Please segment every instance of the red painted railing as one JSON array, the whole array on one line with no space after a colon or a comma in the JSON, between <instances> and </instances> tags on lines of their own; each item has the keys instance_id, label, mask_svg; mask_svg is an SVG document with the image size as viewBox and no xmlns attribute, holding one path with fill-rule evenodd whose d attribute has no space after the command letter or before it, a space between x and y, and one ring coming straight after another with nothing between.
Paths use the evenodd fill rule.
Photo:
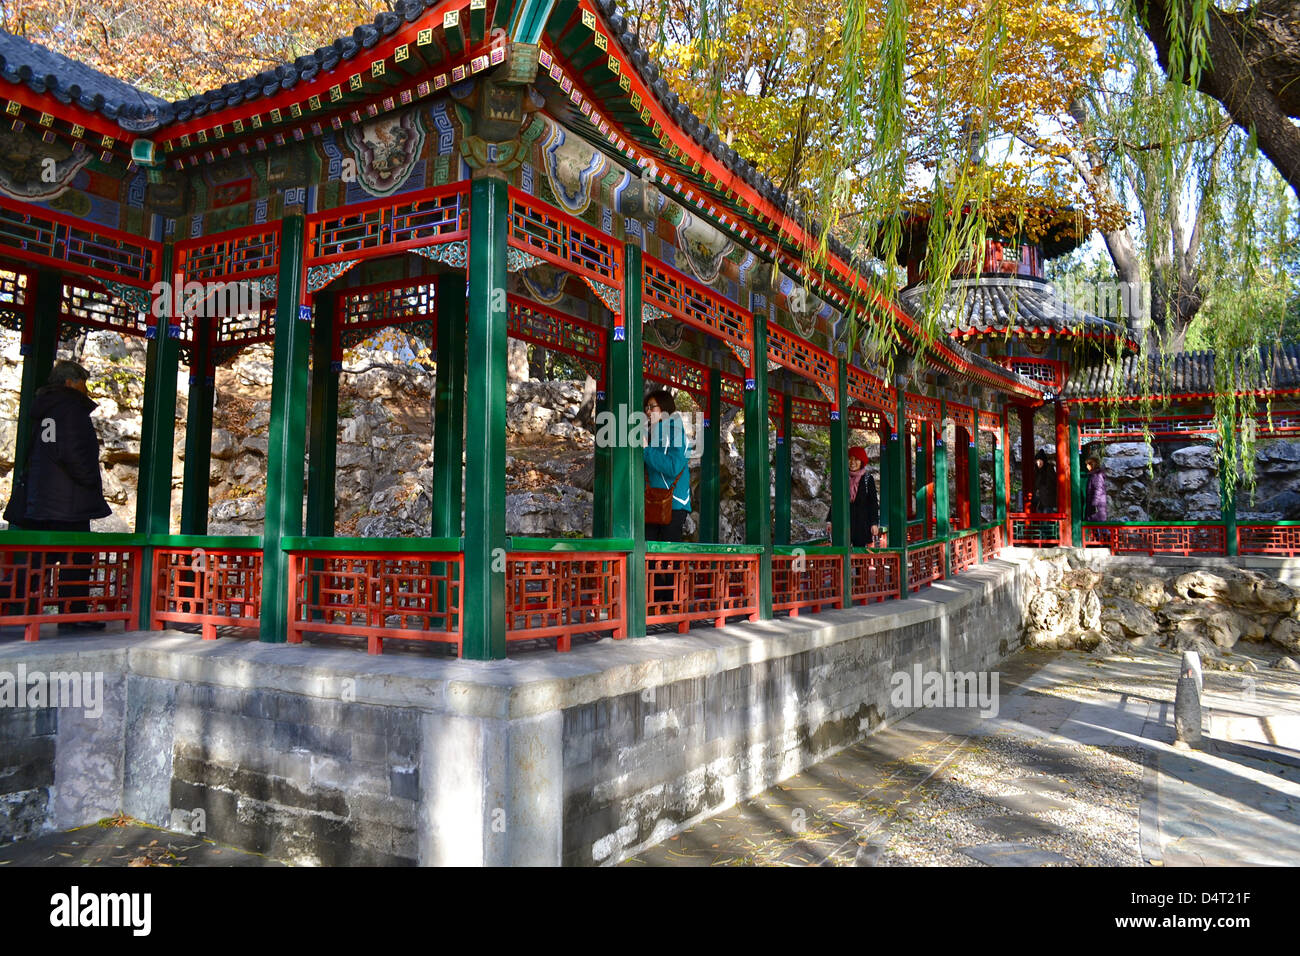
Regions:
<instances>
[{"instance_id":1,"label":"red painted railing","mask_svg":"<svg viewBox=\"0 0 1300 956\"><path fill-rule=\"evenodd\" d=\"M908 544L916 543L925 540L926 536L926 531L925 522L919 520L918 523L907 525L907 540Z\"/></svg>"},{"instance_id":2,"label":"red painted railing","mask_svg":"<svg viewBox=\"0 0 1300 956\"><path fill-rule=\"evenodd\" d=\"M151 627L158 630L165 623L197 623L201 625L203 640L215 640L217 626L259 627L263 555L256 549L157 548L154 552Z\"/></svg>"},{"instance_id":3,"label":"red painted railing","mask_svg":"<svg viewBox=\"0 0 1300 956\"><path fill-rule=\"evenodd\" d=\"M558 651L569 651L573 635L609 631L616 640L627 637L625 603L626 555L621 553L594 553L560 554L545 552L510 552L506 562L506 641L555 637Z\"/></svg>"},{"instance_id":4,"label":"red painted railing","mask_svg":"<svg viewBox=\"0 0 1300 956\"><path fill-rule=\"evenodd\" d=\"M123 621L129 631L138 619L141 588L141 546L27 545L0 543L0 626L23 626L25 641L38 641L42 622Z\"/></svg>"},{"instance_id":5,"label":"red painted railing","mask_svg":"<svg viewBox=\"0 0 1300 956\"><path fill-rule=\"evenodd\" d=\"M647 624L677 623L679 632L686 632L692 620L712 620L721 628L730 617L740 616L756 621L759 611L759 556L755 554L705 554L653 553L646 556Z\"/></svg>"},{"instance_id":6,"label":"red painted railing","mask_svg":"<svg viewBox=\"0 0 1300 956\"><path fill-rule=\"evenodd\" d=\"M844 607L843 590L843 556L824 554L777 554L772 557L772 593L774 610L787 610L795 617L803 607L814 607L819 611L828 606Z\"/></svg>"},{"instance_id":7,"label":"red painted railing","mask_svg":"<svg viewBox=\"0 0 1300 956\"><path fill-rule=\"evenodd\" d=\"M463 555L459 553L419 553L401 554L289 551L289 575L292 599L288 629L288 643L301 643L304 631L365 636L369 653L382 653L384 639L393 638L453 644L461 651L463 627Z\"/></svg>"},{"instance_id":8,"label":"red painted railing","mask_svg":"<svg viewBox=\"0 0 1300 956\"><path fill-rule=\"evenodd\" d=\"M951 562L950 573L954 575L958 574L978 563L981 557L981 535L977 532L971 532L955 538L951 541Z\"/></svg>"},{"instance_id":9,"label":"red painted railing","mask_svg":"<svg viewBox=\"0 0 1300 956\"><path fill-rule=\"evenodd\" d=\"M1016 547L1054 547L1060 545L1062 538L1063 516L1058 514L1013 513L1008 516L1011 524L1011 546Z\"/></svg>"},{"instance_id":10,"label":"red painted railing","mask_svg":"<svg viewBox=\"0 0 1300 956\"><path fill-rule=\"evenodd\" d=\"M921 588L945 577L945 545L940 542L908 551L908 589L914 592Z\"/></svg>"},{"instance_id":11,"label":"red painted railing","mask_svg":"<svg viewBox=\"0 0 1300 956\"><path fill-rule=\"evenodd\" d=\"M997 557L1004 546L1004 529L1000 524L984 529L980 532L982 559L986 561Z\"/></svg>"},{"instance_id":12,"label":"red painted railing","mask_svg":"<svg viewBox=\"0 0 1300 956\"><path fill-rule=\"evenodd\" d=\"M1294 524L1285 525L1239 525L1237 529L1238 552L1243 555L1252 554L1282 556L1300 556L1300 525Z\"/></svg>"},{"instance_id":13,"label":"red painted railing","mask_svg":"<svg viewBox=\"0 0 1300 956\"><path fill-rule=\"evenodd\" d=\"M863 603L878 602L899 597L901 556L896 552L854 553L851 560L852 582L851 594L853 603Z\"/></svg>"},{"instance_id":14,"label":"red painted railing","mask_svg":"<svg viewBox=\"0 0 1300 956\"><path fill-rule=\"evenodd\" d=\"M1084 524L1083 529L1084 547L1106 547L1115 554L1226 555L1226 535L1224 526L1215 524L1199 525L1139 525L1121 526Z\"/></svg>"}]
</instances>

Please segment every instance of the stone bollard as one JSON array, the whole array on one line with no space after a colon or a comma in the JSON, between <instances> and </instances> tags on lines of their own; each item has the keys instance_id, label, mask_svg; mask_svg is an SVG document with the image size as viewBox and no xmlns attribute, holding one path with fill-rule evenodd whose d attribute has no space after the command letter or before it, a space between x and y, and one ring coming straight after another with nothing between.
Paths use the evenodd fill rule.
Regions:
<instances>
[{"instance_id":1,"label":"stone bollard","mask_svg":"<svg viewBox=\"0 0 1300 956\"><path fill-rule=\"evenodd\" d=\"M1190 746L1200 746L1202 735L1202 720L1201 693L1203 685L1201 665L1199 654L1193 651L1186 651L1183 655L1177 684L1174 716L1175 724L1175 743Z\"/></svg>"}]
</instances>

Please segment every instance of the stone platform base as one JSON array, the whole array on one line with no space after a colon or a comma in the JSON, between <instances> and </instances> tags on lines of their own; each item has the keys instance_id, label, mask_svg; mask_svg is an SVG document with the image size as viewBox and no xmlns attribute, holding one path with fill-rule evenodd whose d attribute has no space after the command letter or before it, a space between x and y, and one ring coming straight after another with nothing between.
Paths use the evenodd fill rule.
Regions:
<instances>
[{"instance_id":1,"label":"stone platform base","mask_svg":"<svg viewBox=\"0 0 1300 956\"><path fill-rule=\"evenodd\" d=\"M994 560L905 601L669 636L602 642L562 654L546 651L489 663L222 639L211 643L177 631L55 638L32 644L0 639L0 682L7 675L64 672L102 681L102 699L66 706L0 706L0 839L12 840L121 813L292 862L311 864L589 865L614 863L805 768L916 708L891 701L891 677L902 672L990 671L1020 643L1023 564Z\"/></svg>"}]
</instances>

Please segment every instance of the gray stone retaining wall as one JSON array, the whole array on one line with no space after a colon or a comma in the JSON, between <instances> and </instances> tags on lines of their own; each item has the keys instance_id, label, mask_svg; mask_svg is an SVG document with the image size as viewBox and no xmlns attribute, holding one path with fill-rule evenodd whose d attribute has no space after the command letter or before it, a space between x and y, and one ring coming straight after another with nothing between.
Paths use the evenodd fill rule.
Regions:
<instances>
[{"instance_id":1,"label":"gray stone retaining wall","mask_svg":"<svg viewBox=\"0 0 1300 956\"><path fill-rule=\"evenodd\" d=\"M608 864L792 775L905 713L890 703L891 675L902 670L988 671L1020 643L1023 566L999 560L927 589L913 599L815 615L586 646L565 655L542 651L491 664L233 641L204 642L174 633L50 639L36 644L0 644L0 670L87 670L104 674L104 714L94 719L72 708L0 709L0 839L19 839L43 830L81 825L120 812L160 825L199 829L211 839L297 862L321 864Z\"/></svg>"}]
</instances>

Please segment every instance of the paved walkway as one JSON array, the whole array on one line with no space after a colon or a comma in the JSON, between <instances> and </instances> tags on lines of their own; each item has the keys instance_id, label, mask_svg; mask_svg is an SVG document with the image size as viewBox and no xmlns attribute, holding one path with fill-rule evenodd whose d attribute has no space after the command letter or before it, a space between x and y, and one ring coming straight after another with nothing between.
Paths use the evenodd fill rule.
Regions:
<instances>
[{"instance_id":1,"label":"paved walkway","mask_svg":"<svg viewBox=\"0 0 1300 956\"><path fill-rule=\"evenodd\" d=\"M982 719L975 710L935 709L920 712L749 801L641 854L624 865L1262 865L1300 865L1300 677L1275 670L1247 674L1206 672L1207 731L1220 736L1201 751L1173 746L1173 692L1179 657L1160 651L1138 651L1131 656L1099 659L1076 653L1021 652L1002 665L998 715Z\"/></svg>"},{"instance_id":2,"label":"paved walkway","mask_svg":"<svg viewBox=\"0 0 1300 956\"><path fill-rule=\"evenodd\" d=\"M266 857L208 841L201 838L146 825L123 816L76 829L47 834L17 843L0 846L0 867L45 866L144 867L153 866L176 867L278 867L284 864Z\"/></svg>"}]
</instances>

